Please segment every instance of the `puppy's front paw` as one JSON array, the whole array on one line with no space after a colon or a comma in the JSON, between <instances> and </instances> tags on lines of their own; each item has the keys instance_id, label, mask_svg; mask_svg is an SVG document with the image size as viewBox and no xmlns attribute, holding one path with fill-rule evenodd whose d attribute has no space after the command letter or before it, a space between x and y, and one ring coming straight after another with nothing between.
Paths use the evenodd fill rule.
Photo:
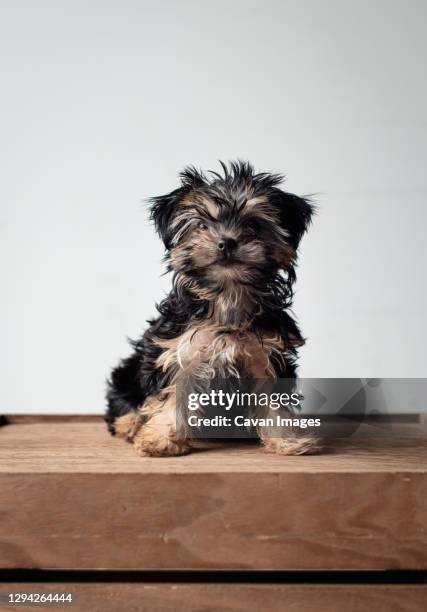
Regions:
<instances>
[{"instance_id":1,"label":"puppy's front paw","mask_svg":"<svg viewBox=\"0 0 427 612\"><path fill-rule=\"evenodd\" d=\"M317 454L321 452L322 448L322 443L319 438L305 437L297 437L293 438L263 438L263 449L265 452L283 455L292 455Z\"/></svg>"},{"instance_id":2,"label":"puppy's front paw","mask_svg":"<svg viewBox=\"0 0 427 612\"><path fill-rule=\"evenodd\" d=\"M166 435L155 436L152 431L145 431L143 427L134 440L134 448L138 455L143 456L159 457L176 456L187 454L191 451L191 447L186 440L177 440L170 436Z\"/></svg>"}]
</instances>

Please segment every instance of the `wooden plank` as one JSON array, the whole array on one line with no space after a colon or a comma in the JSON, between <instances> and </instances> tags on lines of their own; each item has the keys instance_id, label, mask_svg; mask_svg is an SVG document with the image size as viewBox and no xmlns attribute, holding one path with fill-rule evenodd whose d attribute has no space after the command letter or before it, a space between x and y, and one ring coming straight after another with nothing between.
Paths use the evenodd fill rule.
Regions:
<instances>
[{"instance_id":1,"label":"wooden plank","mask_svg":"<svg viewBox=\"0 0 427 612\"><path fill-rule=\"evenodd\" d=\"M10 592L43 593L72 593L74 602L69 608L75 612L115 612L122 609L128 612L138 612L145 610L152 612L175 612L180 609L190 612L263 612L267 610L301 612L329 612L341 610L348 612L365 612L370 609L380 612L424 612L427 598L427 585L314 585L270 584L266 585L236 584L69 584L20 584L0 584L0 593L5 594ZM32 604L10 605L3 602L1 611L30 610L34 612L45 612L47 606ZM57 610L59 606L52 605L48 607ZM63 604L60 609L69 609Z\"/></svg>"},{"instance_id":2,"label":"wooden plank","mask_svg":"<svg viewBox=\"0 0 427 612\"><path fill-rule=\"evenodd\" d=\"M0 568L149 569L427 569L427 533L424 525L427 512L427 445L421 440L360 441L351 445L337 443L331 453L315 457L277 457L264 454L253 445L200 452L174 459L139 459L123 441L108 437L100 423L45 423L3 427L0 431Z\"/></svg>"},{"instance_id":3,"label":"wooden plank","mask_svg":"<svg viewBox=\"0 0 427 612\"><path fill-rule=\"evenodd\" d=\"M394 472L427 473L427 439L367 439L335 441L324 454L315 456L283 457L263 453L255 444L249 442L240 444L220 443L214 449L197 452L177 458L140 458L134 453L133 448L122 440L109 436L102 422L68 421L38 422L0 427L0 473L114 473L119 474L140 473L223 473L227 472L248 473L266 472L271 473L321 473L330 472L337 473Z\"/></svg>"}]
</instances>

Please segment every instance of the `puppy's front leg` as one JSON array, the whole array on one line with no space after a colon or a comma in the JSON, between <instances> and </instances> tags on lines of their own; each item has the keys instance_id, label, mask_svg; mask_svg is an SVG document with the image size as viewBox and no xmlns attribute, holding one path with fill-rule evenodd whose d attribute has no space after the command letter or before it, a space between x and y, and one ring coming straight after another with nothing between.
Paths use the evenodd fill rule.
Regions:
<instances>
[{"instance_id":1,"label":"puppy's front leg","mask_svg":"<svg viewBox=\"0 0 427 612\"><path fill-rule=\"evenodd\" d=\"M166 398L164 392L149 400L141 409L141 415L145 421L135 434L133 438L134 447L137 453L142 456L174 456L186 454L192 450L188 439L178 437L176 429L176 398L175 389L168 391Z\"/></svg>"}]
</instances>

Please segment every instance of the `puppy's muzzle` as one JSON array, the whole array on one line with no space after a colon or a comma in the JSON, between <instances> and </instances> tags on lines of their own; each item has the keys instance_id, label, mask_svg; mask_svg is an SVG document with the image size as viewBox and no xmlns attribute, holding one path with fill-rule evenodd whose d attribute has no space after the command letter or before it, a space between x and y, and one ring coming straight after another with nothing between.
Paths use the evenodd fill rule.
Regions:
<instances>
[{"instance_id":1,"label":"puppy's muzzle","mask_svg":"<svg viewBox=\"0 0 427 612\"><path fill-rule=\"evenodd\" d=\"M219 260L228 260L232 258L234 252L237 245L236 241L230 238L221 238L217 243L217 252Z\"/></svg>"}]
</instances>

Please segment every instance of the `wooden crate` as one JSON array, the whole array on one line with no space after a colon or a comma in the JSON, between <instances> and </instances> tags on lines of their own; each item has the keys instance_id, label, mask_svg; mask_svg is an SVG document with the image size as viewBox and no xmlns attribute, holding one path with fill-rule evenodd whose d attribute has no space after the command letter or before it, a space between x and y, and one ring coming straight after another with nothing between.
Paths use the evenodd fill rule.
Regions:
<instances>
[{"instance_id":1,"label":"wooden crate","mask_svg":"<svg viewBox=\"0 0 427 612\"><path fill-rule=\"evenodd\" d=\"M177 458L138 458L129 444L108 436L100 419L20 419L0 429L0 569L27 568L90 570L327 570L427 570L427 441L419 439L358 440L335 442L326 454L312 457L281 457L265 454L254 444L221 447ZM200 608L191 608L189 602L181 609L220 610L274 609L272 599L278 602L276 609L305 610L361 610L374 604L378 610L421 610L420 601L427 601L425 586L416 584L406 589L401 585L343 585L241 584L240 585L136 584L82 585L81 601L105 597L105 610L121 597L145 597L149 610L172 610L175 597L183 602L200 601ZM217 607L208 607L213 599L219 602ZM228 597L229 607L220 605ZM397 607L390 607L391 597Z\"/></svg>"}]
</instances>

